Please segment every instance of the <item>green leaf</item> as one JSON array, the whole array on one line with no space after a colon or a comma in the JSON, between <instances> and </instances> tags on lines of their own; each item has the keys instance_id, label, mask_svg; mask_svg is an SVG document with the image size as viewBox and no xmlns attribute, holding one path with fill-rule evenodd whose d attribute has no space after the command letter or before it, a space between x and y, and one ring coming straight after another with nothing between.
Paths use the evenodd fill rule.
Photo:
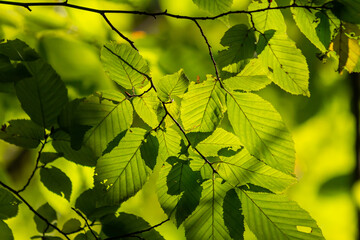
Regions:
<instances>
[{"instance_id":1,"label":"green leaf","mask_svg":"<svg viewBox=\"0 0 360 240\"><path fill-rule=\"evenodd\" d=\"M191 159L190 164L191 169L194 171L199 171L203 180L211 179L213 176L213 171L209 164L204 161L200 156L191 149L189 158ZM210 160L209 156L207 159Z\"/></svg>"},{"instance_id":2,"label":"green leaf","mask_svg":"<svg viewBox=\"0 0 360 240\"><path fill-rule=\"evenodd\" d=\"M262 35L259 41L258 48L259 58L265 68L270 70L268 75L272 80L272 81L284 90L293 94L301 94L305 96L310 96L310 93L308 89L309 72L307 63L305 57L290 38L284 33L269 31ZM262 49L265 46L262 52L259 49Z\"/></svg>"},{"instance_id":3,"label":"green leaf","mask_svg":"<svg viewBox=\"0 0 360 240\"><path fill-rule=\"evenodd\" d=\"M209 13L216 14L220 14L231 10L231 7L233 3L233 0L193 0L194 3L201 9L208 11Z\"/></svg>"},{"instance_id":4,"label":"green leaf","mask_svg":"<svg viewBox=\"0 0 360 240\"><path fill-rule=\"evenodd\" d=\"M118 203L118 204L134 195L139 191L147 180L148 176L151 171L149 167L147 167L145 161L141 158L140 148L144 142L146 130L137 128L131 128L120 141L119 145L112 150L111 152L104 155L98 159L97 165L95 171L95 183L102 185L107 192L108 197L112 203Z\"/></svg>"},{"instance_id":5,"label":"green leaf","mask_svg":"<svg viewBox=\"0 0 360 240\"><path fill-rule=\"evenodd\" d=\"M325 239L322 234L321 230L307 212L300 208L294 201L290 201L282 195L277 195L265 193L258 193L238 190L237 192L241 201L245 219L252 232L256 235L258 239L301 239L306 240Z\"/></svg>"},{"instance_id":6,"label":"green leaf","mask_svg":"<svg viewBox=\"0 0 360 240\"><path fill-rule=\"evenodd\" d=\"M182 97L184 93L187 89L189 84L189 80L186 76L183 70L184 69L182 69L177 72L173 74L164 76L159 80L157 88L157 92L159 97L162 101L172 101L174 97L177 97L182 98Z\"/></svg>"},{"instance_id":7,"label":"green leaf","mask_svg":"<svg viewBox=\"0 0 360 240\"><path fill-rule=\"evenodd\" d=\"M18 206L21 202L8 191L3 188L0 188L0 220L5 220L16 216L18 212Z\"/></svg>"},{"instance_id":8,"label":"green leaf","mask_svg":"<svg viewBox=\"0 0 360 240\"><path fill-rule=\"evenodd\" d=\"M198 84L191 83L188 92L185 94L181 104L181 119L183 124L186 131L202 132L210 132L214 130L219 123L223 116L225 109L225 95L218 82L210 78L202 83Z\"/></svg>"},{"instance_id":9,"label":"green leaf","mask_svg":"<svg viewBox=\"0 0 360 240\"><path fill-rule=\"evenodd\" d=\"M243 149L238 153L231 157L224 157L220 156L221 161L218 165L217 169L220 176L234 186L239 186L248 184L252 184L260 186L268 189L273 192L280 193L287 189L292 184L296 183L296 179L293 177L277 170L272 168L264 163L251 156L246 150L247 149Z\"/></svg>"},{"instance_id":10,"label":"green leaf","mask_svg":"<svg viewBox=\"0 0 360 240\"><path fill-rule=\"evenodd\" d=\"M14 240L13 234L12 231L4 221L0 220L0 239L5 240Z\"/></svg>"},{"instance_id":11,"label":"green leaf","mask_svg":"<svg viewBox=\"0 0 360 240\"><path fill-rule=\"evenodd\" d=\"M0 54L4 55L10 58L10 60L21 61L33 61L39 58L38 54L24 42L18 39L14 39L16 40L8 40L7 42L3 43L0 44Z\"/></svg>"},{"instance_id":12,"label":"green leaf","mask_svg":"<svg viewBox=\"0 0 360 240\"><path fill-rule=\"evenodd\" d=\"M115 205L108 204L104 196L105 192L101 189L94 187L96 188L89 189L83 192L76 200L75 207L80 210L86 215L88 219L94 221L103 217L109 214L112 214L116 212L116 211L119 207L117 204Z\"/></svg>"},{"instance_id":13,"label":"green leaf","mask_svg":"<svg viewBox=\"0 0 360 240\"><path fill-rule=\"evenodd\" d=\"M218 178L214 178L206 181L202 184L203 190L201 196L200 203L192 214L186 220L184 224L185 230L185 234L188 239L231 239L227 228L225 225L223 217L223 204L226 193L232 187L226 183L222 183L222 180Z\"/></svg>"},{"instance_id":14,"label":"green leaf","mask_svg":"<svg viewBox=\"0 0 360 240\"><path fill-rule=\"evenodd\" d=\"M286 173L292 173L294 169L295 156L294 143L290 134L282 120L280 115L269 102L266 101L257 95L250 93L233 93L227 95L227 104L229 120L236 134L249 152L257 158L263 161L270 166Z\"/></svg>"},{"instance_id":15,"label":"green leaf","mask_svg":"<svg viewBox=\"0 0 360 240\"><path fill-rule=\"evenodd\" d=\"M86 231L85 235L84 233L82 233L78 234L75 238L74 240L97 240L94 236L92 232L90 231ZM97 233L95 231L95 233L97 237Z\"/></svg>"},{"instance_id":16,"label":"green leaf","mask_svg":"<svg viewBox=\"0 0 360 240\"><path fill-rule=\"evenodd\" d=\"M273 29L274 30L284 33L286 33L286 24L284 20L284 18L280 10L279 9L271 10L266 10L269 6L272 8L276 8L278 6L275 0L271 0L270 6L268 1L263 0L262 2L258 2L254 1L249 5L248 10L251 11L255 11L260 9L264 9L264 11L261 11L255 12L251 14L253 22L254 22L254 27L259 31L263 33L267 30ZM250 20L250 24L252 24L251 22Z\"/></svg>"},{"instance_id":17,"label":"green leaf","mask_svg":"<svg viewBox=\"0 0 360 240\"><path fill-rule=\"evenodd\" d=\"M238 137L231 133L221 128L217 128L211 135L204 140L197 144L196 147L204 156L218 156L220 150L223 149L231 149L235 151L236 151L242 147L242 145L240 142Z\"/></svg>"},{"instance_id":18,"label":"green leaf","mask_svg":"<svg viewBox=\"0 0 360 240\"><path fill-rule=\"evenodd\" d=\"M159 150L159 142L155 134L156 133L150 132L146 137L143 144L140 146L141 156L144 160L147 166L153 170L157 162L156 162Z\"/></svg>"},{"instance_id":19,"label":"green leaf","mask_svg":"<svg viewBox=\"0 0 360 240\"><path fill-rule=\"evenodd\" d=\"M297 25L300 30L310 41L313 44L322 52L326 52L330 42L331 33L330 32L330 25L322 23L321 26L320 21L329 21L328 19L322 18L318 18L318 14L324 14L311 9L311 11L305 8L296 7L291 9L292 15ZM300 6L310 6L311 2L310 4L308 0L300 0L295 3ZM321 29L317 28L320 25ZM329 38L326 41L325 38ZM318 34L322 34L321 36Z\"/></svg>"},{"instance_id":20,"label":"green leaf","mask_svg":"<svg viewBox=\"0 0 360 240\"><path fill-rule=\"evenodd\" d=\"M46 203L40 207L37 211L40 215L44 217L48 222L53 224L56 225L54 222L57 220L56 211L47 203ZM34 216L34 220L36 224L37 231L41 233L48 233L53 231L55 229L52 227L48 226L48 224L46 222L36 215Z\"/></svg>"},{"instance_id":21,"label":"green leaf","mask_svg":"<svg viewBox=\"0 0 360 240\"><path fill-rule=\"evenodd\" d=\"M40 141L44 139L45 130L30 120L20 119L18 120L10 120L8 125L3 125L0 131L0 139L1 139L9 143L14 144L21 147L28 148L37 148L40 143Z\"/></svg>"},{"instance_id":22,"label":"green leaf","mask_svg":"<svg viewBox=\"0 0 360 240\"><path fill-rule=\"evenodd\" d=\"M50 163L63 156L64 155L60 153L50 152L42 152L40 156L40 162L44 164L46 164Z\"/></svg>"},{"instance_id":23,"label":"green leaf","mask_svg":"<svg viewBox=\"0 0 360 240\"><path fill-rule=\"evenodd\" d=\"M223 80L224 84L229 88L233 90L256 91L264 88L271 83L271 79L267 76L268 72L263 66L259 59L251 59L250 61L239 74L230 78Z\"/></svg>"},{"instance_id":24,"label":"green leaf","mask_svg":"<svg viewBox=\"0 0 360 240\"><path fill-rule=\"evenodd\" d=\"M229 233L232 239L237 240L243 240L244 238L244 233L245 229L244 222L244 217L242 213L242 208L241 203L234 189L230 189L226 194L223 201L223 216L225 225L229 231Z\"/></svg>"},{"instance_id":25,"label":"green leaf","mask_svg":"<svg viewBox=\"0 0 360 240\"><path fill-rule=\"evenodd\" d=\"M200 185L201 176L200 176L199 172L194 172L189 166L189 161L178 160L176 157L172 157L162 166L159 176L157 187L158 198L161 206L165 213L173 219L178 228L184 220L194 211L199 202L202 189ZM173 165L168 164L172 161L174 161Z\"/></svg>"},{"instance_id":26,"label":"green leaf","mask_svg":"<svg viewBox=\"0 0 360 240\"><path fill-rule=\"evenodd\" d=\"M341 20L351 23L356 24L360 24L360 1L358 0L335 0L332 2L332 6L331 10L334 14L336 16Z\"/></svg>"},{"instance_id":27,"label":"green leaf","mask_svg":"<svg viewBox=\"0 0 360 240\"><path fill-rule=\"evenodd\" d=\"M81 223L78 219L72 218L68 220L64 223L62 230L65 233L70 233L75 232L81 228Z\"/></svg>"},{"instance_id":28,"label":"green leaf","mask_svg":"<svg viewBox=\"0 0 360 240\"><path fill-rule=\"evenodd\" d=\"M218 61L221 69L222 68L230 64L239 62L241 60L253 57L255 52L255 46L256 48L255 41L256 41L254 31L253 29L248 29L247 25L241 24L235 25L226 31L220 42L224 47L227 46L228 48L227 50L223 50L219 52Z\"/></svg>"},{"instance_id":29,"label":"green leaf","mask_svg":"<svg viewBox=\"0 0 360 240\"><path fill-rule=\"evenodd\" d=\"M64 197L69 201L70 201L70 197L72 190L72 185L71 181L65 173L64 173L59 169L55 167L47 168L46 169L45 167L40 169L40 173L41 181L48 190L51 191L56 194Z\"/></svg>"},{"instance_id":30,"label":"green leaf","mask_svg":"<svg viewBox=\"0 0 360 240\"><path fill-rule=\"evenodd\" d=\"M131 126L133 119L133 109L130 102L123 95L121 101L117 102L107 100L97 96L90 96L79 104L74 117L74 122L75 126L87 126L92 128L86 132L84 139L84 144L92 149L97 156L101 156L103 152L106 148L110 141L114 139L121 132L126 130Z\"/></svg>"},{"instance_id":31,"label":"green leaf","mask_svg":"<svg viewBox=\"0 0 360 240\"><path fill-rule=\"evenodd\" d=\"M181 137L178 132L171 128L168 128L164 130L158 130L157 132L157 136L159 144L159 156L162 162L164 162L168 157L173 156L177 156L180 154L181 148L180 143L181 145Z\"/></svg>"},{"instance_id":32,"label":"green leaf","mask_svg":"<svg viewBox=\"0 0 360 240\"><path fill-rule=\"evenodd\" d=\"M0 54L0 83L8 83L12 82L12 83L26 77L31 77L30 73L28 72L26 68L23 64L19 63L17 65L13 65L8 57Z\"/></svg>"},{"instance_id":33,"label":"green leaf","mask_svg":"<svg viewBox=\"0 0 360 240\"><path fill-rule=\"evenodd\" d=\"M102 231L109 237L117 238L122 239L131 239L135 238L142 239L156 240L165 239L154 229L156 228L151 228L150 224L140 217L127 213L121 212L119 216L115 218L115 215L108 215L102 219Z\"/></svg>"},{"instance_id":34,"label":"green leaf","mask_svg":"<svg viewBox=\"0 0 360 240\"><path fill-rule=\"evenodd\" d=\"M145 76L140 73L149 74L150 71L148 65L138 52L129 46L125 44L119 44L112 42L107 44L102 48L101 53L101 60L106 71L111 79L126 89L131 90L138 89L142 88L148 84L148 81ZM134 70L137 69L138 71Z\"/></svg>"},{"instance_id":35,"label":"green leaf","mask_svg":"<svg viewBox=\"0 0 360 240\"><path fill-rule=\"evenodd\" d=\"M139 97L135 97L132 102L135 110L136 112L144 122L150 126L150 127L155 128L157 127L164 116L165 112L160 101L157 96L156 92L152 89L150 91L146 93Z\"/></svg>"},{"instance_id":36,"label":"green leaf","mask_svg":"<svg viewBox=\"0 0 360 240\"><path fill-rule=\"evenodd\" d=\"M51 66L41 59L30 62L26 62L26 66L32 77L22 79L16 82L15 85L16 94L24 111L28 114L33 121L43 127L47 128L53 126L56 122L59 115L62 109L68 101L67 94L67 90L64 84L58 75Z\"/></svg>"},{"instance_id":37,"label":"green leaf","mask_svg":"<svg viewBox=\"0 0 360 240\"><path fill-rule=\"evenodd\" d=\"M58 153L63 155L64 158L77 164L79 164L85 166L95 166L97 161L97 158L95 154L91 148L87 146L83 145L79 150L75 150L71 147L71 143L70 136L66 133L63 131L59 130L51 136L53 140L52 144L54 148Z\"/></svg>"}]
</instances>

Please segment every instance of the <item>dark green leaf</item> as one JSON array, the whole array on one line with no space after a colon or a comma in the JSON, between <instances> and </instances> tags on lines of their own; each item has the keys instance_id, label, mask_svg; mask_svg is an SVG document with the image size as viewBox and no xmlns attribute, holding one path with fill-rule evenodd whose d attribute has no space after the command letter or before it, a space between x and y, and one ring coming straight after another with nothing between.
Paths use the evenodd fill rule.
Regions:
<instances>
[{"instance_id":1,"label":"dark green leaf","mask_svg":"<svg viewBox=\"0 0 360 240\"><path fill-rule=\"evenodd\" d=\"M92 232L91 231L87 231L85 234L83 233L78 234L75 238L74 240L97 240L94 236ZM96 231L95 234L97 237Z\"/></svg>"},{"instance_id":2,"label":"dark green leaf","mask_svg":"<svg viewBox=\"0 0 360 240\"><path fill-rule=\"evenodd\" d=\"M0 131L0 139L1 139L9 143L14 144L21 147L28 148L36 148L40 144L40 140L44 140L45 131L44 129L30 120L20 119L18 120L13 120L9 121L9 125L3 125Z\"/></svg>"},{"instance_id":3,"label":"dark green leaf","mask_svg":"<svg viewBox=\"0 0 360 240\"><path fill-rule=\"evenodd\" d=\"M71 147L71 143L70 136L66 133L60 130L58 131L52 135L52 140L53 138L52 144L55 150L59 153L63 154L64 158L68 159L68 160L84 166L95 166L96 164L97 158L95 154L90 147L86 146L83 145L80 150L75 150Z\"/></svg>"},{"instance_id":4,"label":"dark green leaf","mask_svg":"<svg viewBox=\"0 0 360 240\"><path fill-rule=\"evenodd\" d=\"M61 153L49 152L42 152L40 158L40 162L44 164L47 164L54 161L59 158L63 156Z\"/></svg>"},{"instance_id":5,"label":"dark green leaf","mask_svg":"<svg viewBox=\"0 0 360 240\"><path fill-rule=\"evenodd\" d=\"M18 39L14 39L16 40L8 40L7 42L0 44L0 54L2 54L8 57L12 60L21 61L32 61L38 59L39 57L37 53L25 43Z\"/></svg>"},{"instance_id":6,"label":"dark green leaf","mask_svg":"<svg viewBox=\"0 0 360 240\"><path fill-rule=\"evenodd\" d=\"M47 128L52 126L57 122L57 118L68 100L67 95L67 90L64 84L58 75L51 66L41 59L36 60L25 64L32 77L22 79L14 84L17 96L23 109L35 123Z\"/></svg>"},{"instance_id":7,"label":"dark green leaf","mask_svg":"<svg viewBox=\"0 0 360 240\"><path fill-rule=\"evenodd\" d=\"M331 10L339 19L344 21L347 22L355 24L360 24L360 0L335 0L331 3L333 4Z\"/></svg>"},{"instance_id":8,"label":"dark green leaf","mask_svg":"<svg viewBox=\"0 0 360 240\"><path fill-rule=\"evenodd\" d=\"M144 160L147 166L153 170L156 164L156 160L158 155L159 147L159 143L157 138L153 133L149 133L145 139L145 141L140 148L141 154L141 156Z\"/></svg>"},{"instance_id":9,"label":"dark green leaf","mask_svg":"<svg viewBox=\"0 0 360 240\"><path fill-rule=\"evenodd\" d=\"M54 224L54 223L57 219L56 212L48 203L46 203L40 207L37 211L40 215L44 217L48 222ZM55 229L51 227L46 223L46 222L36 215L34 217L35 224L36 222L36 227L38 232L42 233L46 232L47 233L51 232Z\"/></svg>"},{"instance_id":10,"label":"dark green leaf","mask_svg":"<svg viewBox=\"0 0 360 240\"><path fill-rule=\"evenodd\" d=\"M64 223L62 230L63 232L67 233L71 233L76 231L80 229L81 227L81 223L78 219L72 218L70 219Z\"/></svg>"},{"instance_id":11,"label":"dark green leaf","mask_svg":"<svg viewBox=\"0 0 360 240\"><path fill-rule=\"evenodd\" d=\"M135 238L151 240L164 239L154 228L148 231L144 231L151 228L150 224L143 219L137 216L127 213L121 212L117 218L113 215L109 215L105 217L101 220L102 222L102 231L109 237L119 237L119 239L133 239Z\"/></svg>"},{"instance_id":12,"label":"dark green leaf","mask_svg":"<svg viewBox=\"0 0 360 240\"><path fill-rule=\"evenodd\" d=\"M13 234L12 231L4 221L0 220L0 239L3 240L14 240Z\"/></svg>"},{"instance_id":13,"label":"dark green leaf","mask_svg":"<svg viewBox=\"0 0 360 240\"><path fill-rule=\"evenodd\" d=\"M3 188L0 188L0 220L3 220L14 217L17 215L18 211L18 206L21 202L8 191Z\"/></svg>"},{"instance_id":14,"label":"dark green leaf","mask_svg":"<svg viewBox=\"0 0 360 240\"><path fill-rule=\"evenodd\" d=\"M243 240L244 238L244 233L245 229L244 222L244 217L242 213L242 207L239 198L234 189L232 189L227 192L224 198L223 205L223 216L225 225L229 231L229 235L235 240Z\"/></svg>"},{"instance_id":15,"label":"dark green leaf","mask_svg":"<svg viewBox=\"0 0 360 240\"><path fill-rule=\"evenodd\" d=\"M53 192L58 195L65 197L66 199L70 201L70 197L72 189L72 185L71 180L67 177L68 176L59 169L55 167L50 167L52 168L41 168L40 171L41 182L44 184L47 189Z\"/></svg>"}]
</instances>

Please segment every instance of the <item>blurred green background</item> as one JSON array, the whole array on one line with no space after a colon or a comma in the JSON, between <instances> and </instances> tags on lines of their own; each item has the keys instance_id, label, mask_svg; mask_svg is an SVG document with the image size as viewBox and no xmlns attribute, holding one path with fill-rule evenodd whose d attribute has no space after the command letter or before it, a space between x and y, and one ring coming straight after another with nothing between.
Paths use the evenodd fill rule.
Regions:
<instances>
[{"instance_id":1,"label":"blurred green background","mask_svg":"<svg viewBox=\"0 0 360 240\"><path fill-rule=\"evenodd\" d=\"M356 199L360 199L360 185L352 186L352 174L355 164L355 120L351 111L352 88L348 74L338 75L334 61L330 59L324 64L316 57L317 49L300 33L292 19L289 9L283 12L287 20L288 33L307 58L310 71L310 87L311 97L293 96L281 90L273 84L261 91L260 95L271 102L280 113L293 135L297 152L296 173L299 183L290 188L288 192L291 199L295 200L316 219L327 240L353 240L357 238L357 208ZM99 14L61 7L32 7L32 12L20 7L0 5L0 39L21 39L37 50L54 68L66 83L71 99L89 95L95 91L115 87L103 71L99 58L100 48L108 40L124 41L112 31ZM155 19L148 16L117 14L108 14L109 19L120 31L134 41L142 56L149 61L153 78L157 79L163 75L173 73L182 68L191 80L204 79L207 74L213 74L213 69L204 40L192 21L159 17ZM108 9L139 10L154 12L167 10L171 13L194 16L207 16L190 0L175 1L165 0L70 0L71 3L95 8ZM33 168L37 152L18 148L0 141L0 179L4 180L17 189L25 183ZM154 190L156 176L152 176L142 191L121 206L121 210L139 215L153 225L167 218L157 202ZM67 201L50 192L40 183L38 173L23 195L36 209L47 201L59 212L59 226L71 217L79 218L71 209ZM55 163L63 169L73 182L72 205L81 192L92 186L93 169L78 166L63 159ZM0 88L0 124L9 120L28 117L22 111L10 85L2 84ZM6 221L12 229L16 240L28 239L37 232L32 220L33 214L21 203L19 215L15 218ZM228 28L221 20L200 22L211 45L214 53L222 49L220 39ZM169 222L157 229L168 239L184 239L184 231ZM246 9L249 0L234 0L233 9ZM247 15L230 16L231 25L247 21ZM247 239L256 239L248 230L246 234Z\"/></svg>"}]
</instances>

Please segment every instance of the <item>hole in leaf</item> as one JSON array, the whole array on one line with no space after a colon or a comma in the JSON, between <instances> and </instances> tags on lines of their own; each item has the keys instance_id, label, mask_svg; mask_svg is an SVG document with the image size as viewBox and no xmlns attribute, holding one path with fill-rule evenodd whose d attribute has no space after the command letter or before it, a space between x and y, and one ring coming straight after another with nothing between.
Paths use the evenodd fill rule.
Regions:
<instances>
[{"instance_id":1,"label":"hole in leaf","mask_svg":"<svg viewBox=\"0 0 360 240\"><path fill-rule=\"evenodd\" d=\"M298 231L306 233L311 233L312 232L312 228L310 227L302 226L298 226L296 227Z\"/></svg>"},{"instance_id":2,"label":"hole in leaf","mask_svg":"<svg viewBox=\"0 0 360 240\"><path fill-rule=\"evenodd\" d=\"M268 70L272 73L273 73L273 69L270 67L268 67Z\"/></svg>"}]
</instances>

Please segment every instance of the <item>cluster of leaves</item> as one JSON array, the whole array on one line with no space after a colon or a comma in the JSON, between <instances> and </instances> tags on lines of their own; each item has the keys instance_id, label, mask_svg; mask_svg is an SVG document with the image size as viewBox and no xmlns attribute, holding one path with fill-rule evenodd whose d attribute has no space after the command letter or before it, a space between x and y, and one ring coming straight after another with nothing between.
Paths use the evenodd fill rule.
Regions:
<instances>
[{"instance_id":1,"label":"cluster of leaves","mask_svg":"<svg viewBox=\"0 0 360 240\"><path fill-rule=\"evenodd\" d=\"M135 49L126 44L106 43L101 50L101 60L108 75L118 86L117 90L100 91L86 98L68 100L66 87L57 73L35 51L19 40L8 41L0 44L0 82L10 82L14 84L16 95L30 119L11 120L0 129L0 139L25 148L40 148L35 170L40 169L40 180L47 189L69 200L72 192L72 182L62 170L50 165L60 157L84 166L95 167L94 187L83 192L76 200L74 209L85 222L83 227L78 219L70 219L61 229L56 226L57 215L53 208L47 203L34 211L37 230L43 235L32 238L61 239L47 234L55 230L68 239L70 234L77 234L74 239L114 239L132 237L151 239L162 239L161 235L143 219L133 215L117 211L120 205L140 191L153 171L159 171L157 186L158 199L164 211L177 226L183 225L187 239L242 239L246 223L254 234L260 239L323 239L322 232L309 214L283 194L288 187L296 182L293 172L295 159L294 142L280 115L271 104L253 92L262 89L272 82L289 93L310 96L308 87L309 73L305 57L286 33L286 25L281 12L275 1L254 1L248 6L249 26L243 24L232 26L220 40L225 49L219 52L216 60L219 71L215 76L208 75L203 81L190 81L183 70L156 80L152 78L148 64ZM360 54L358 17L360 2L344 0L336 2L296 0L289 7L300 30L321 52L322 59L332 55L339 61L339 71L347 70L351 72L360 70ZM16 191L0 181L0 230L1 239L13 239L11 230L3 220L16 216L18 204L25 201L19 193L25 189ZM194 0L195 4L213 14L220 14L231 10L232 0ZM43 152L44 147L50 141L56 152ZM99 222L102 226L100 233L90 227Z\"/></svg>"}]
</instances>

